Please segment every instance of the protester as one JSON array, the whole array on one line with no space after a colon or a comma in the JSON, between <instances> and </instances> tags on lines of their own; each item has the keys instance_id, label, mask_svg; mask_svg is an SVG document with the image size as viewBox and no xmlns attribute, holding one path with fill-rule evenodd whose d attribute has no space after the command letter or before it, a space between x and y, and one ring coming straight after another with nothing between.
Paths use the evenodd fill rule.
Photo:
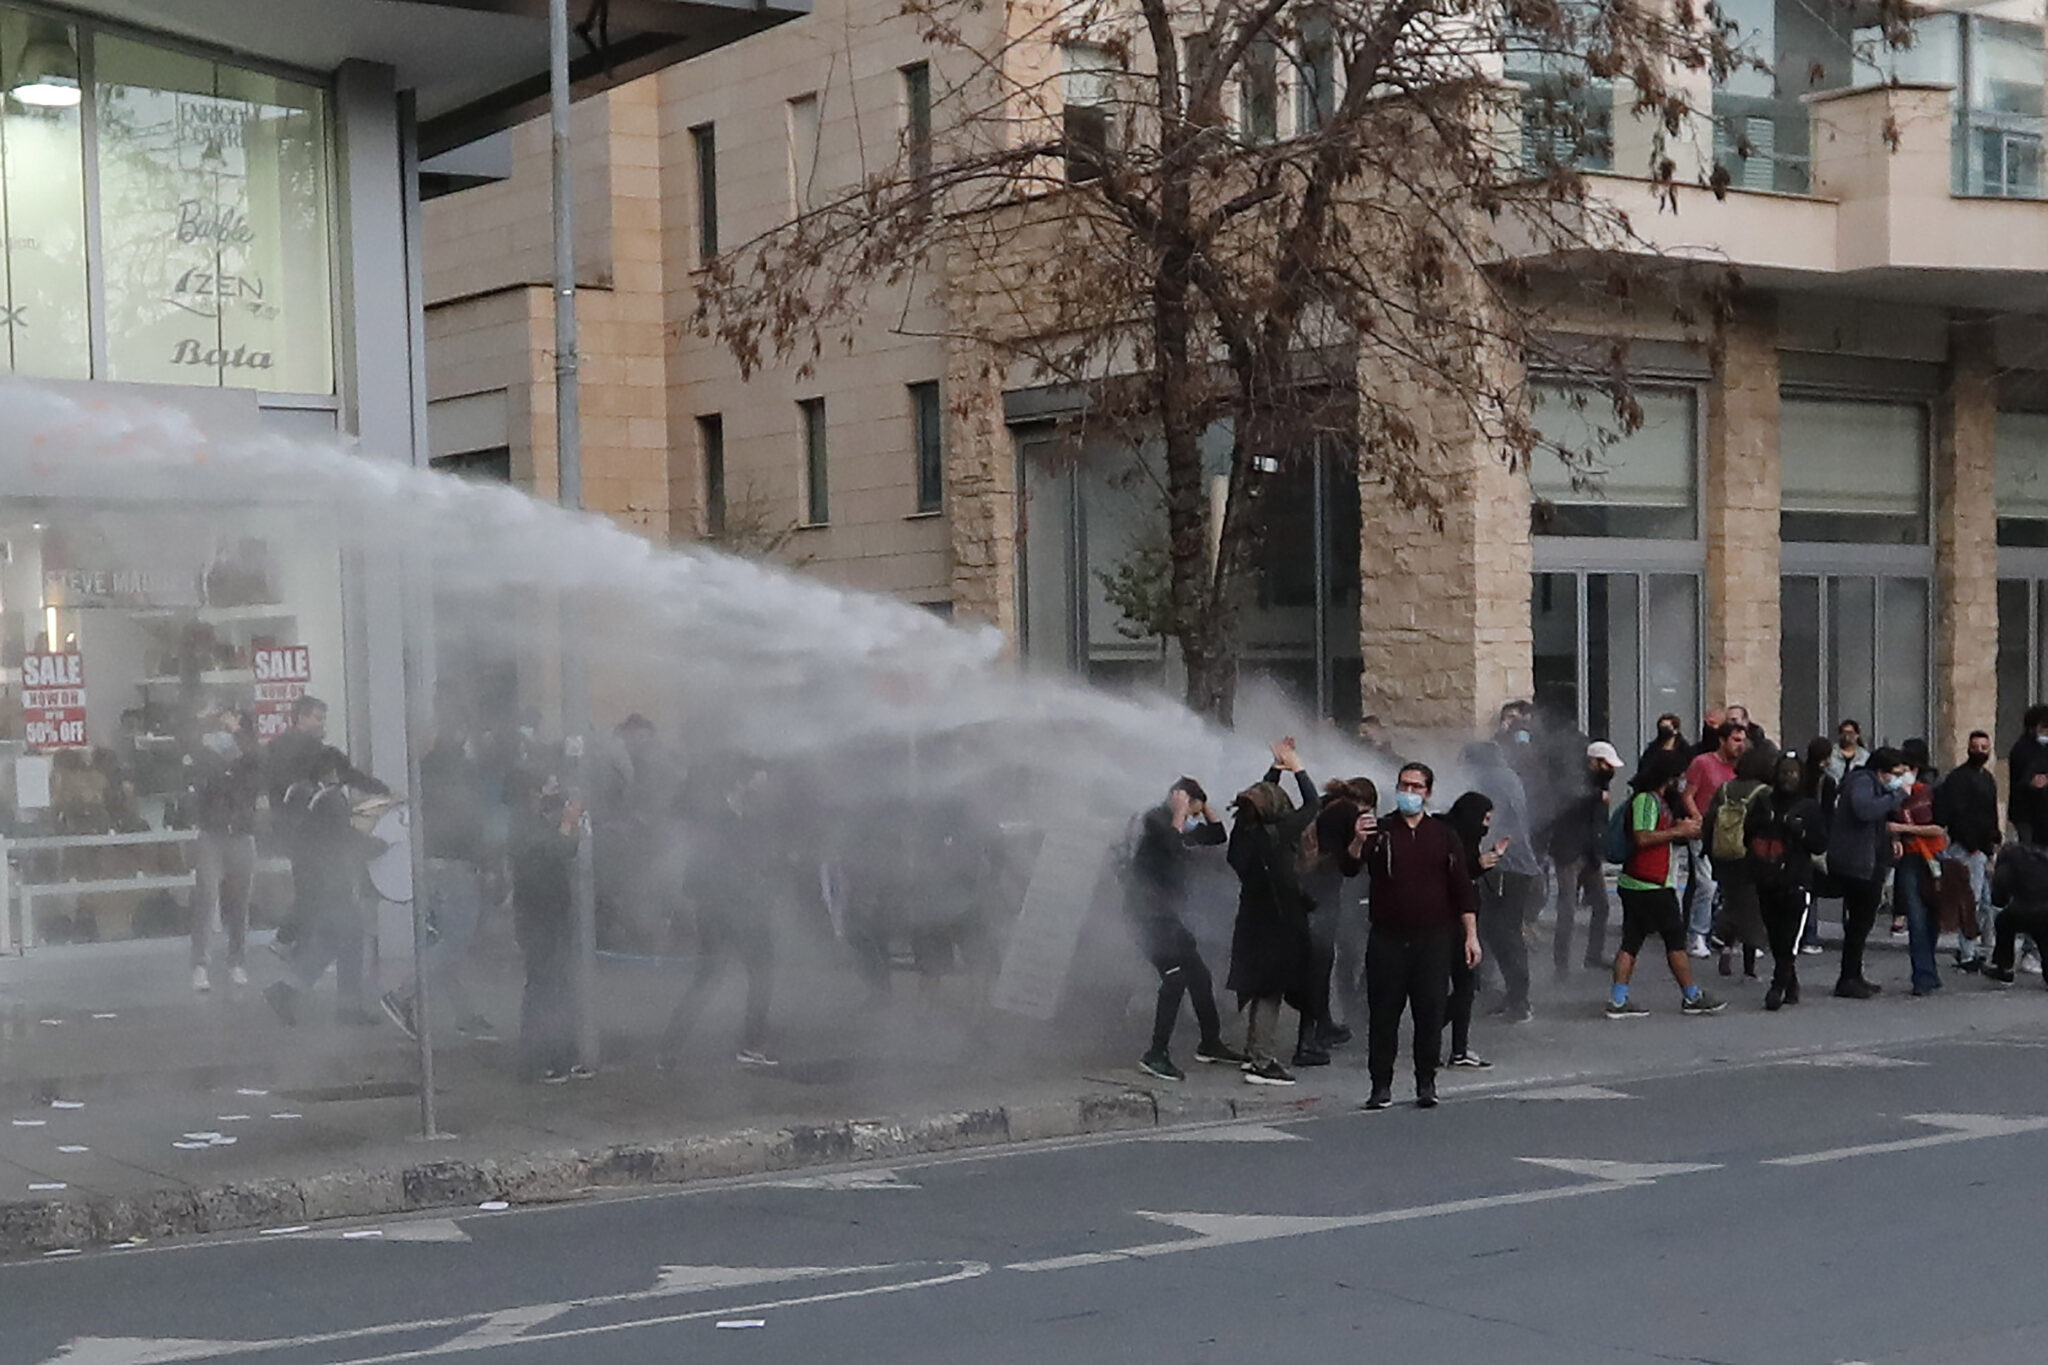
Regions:
<instances>
[{"instance_id":1,"label":"protester","mask_svg":"<svg viewBox=\"0 0 2048 1365\"><path fill-rule=\"evenodd\" d=\"M1240 1009L1247 1013L1245 1080L1256 1085L1293 1085L1295 1080L1274 1055L1281 1003L1303 1007L1310 959L1309 916L1312 904L1300 881L1300 844L1321 806L1315 786L1303 768L1291 737L1273 746L1274 765L1262 781L1238 794L1233 805L1236 821L1229 838L1227 857L1241 884L1226 987L1237 995ZM1290 809L1279 783L1282 773L1294 775L1301 803Z\"/></svg>"},{"instance_id":2,"label":"protester","mask_svg":"<svg viewBox=\"0 0 2048 1365\"><path fill-rule=\"evenodd\" d=\"M2018 838L2004 845L1993 868L1991 894L1998 911L1991 961L1983 969L1984 977L1999 984L2011 984L2017 979L2014 967L2016 939L2024 933L2039 942L2048 934L2048 848Z\"/></svg>"},{"instance_id":3,"label":"protester","mask_svg":"<svg viewBox=\"0 0 2048 1365\"><path fill-rule=\"evenodd\" d=\"M1492 833L1501 855L1499 864L1479 886L1478 925L1482 941L1501 972L1505 994L1494 1012L1513 1024L1532 1019L1527 942L1523 932L1527 905L1540 895L1541 867L1531 843L1529 809L1522 781L1508 765L1506 752L1497 744L1483 742L1467 746L1463 754L1474 788L1489 798L1493 806Z\"/></svg>"},{"instance_id":4,"label":"protester","mask_svg":"<svg viewBox=\"0 0 2048 1365\"><path fill-rule=\"evenodd\" d=\"M1310 918L1310 957L1294 1063L1295 1067L1329 1065L1332 1049L1350 1043L1352 1031L1334 1019L1332 1008L1332 987L1347 884L1358 882L1355 859L1347 869L1347 853L1361 815L1377 806L1377 790L1369 780L1333 780L1325 785L1321 805L1304 843L1302 883L1314 906Z\"/></svg>"},{"instance_id":5,"label":"protester","mask_svg":"<svg viewBox=\"0 0 2048 1365\"><path fill-rule=\"evenodd\" d=\"M1632 974L1644 943L1653 935L1663 940L1670 971L1681 992L1681 1012L1691 1015L1718 1014L1725 1005L1696 984L1686 949L1685 929L1676 892L1676 847L1698 838L1701 824L1696 816L1680 813L1686 759L1682 751L1659 754L1632 779L1627 826L1629 852L1617 882L1623 911L1622 942L1613 965L1613 981L1606 1013L1611 1020L1644 1017L1650 1012L1631 996Z\"/></svg>"},{"instance_id":6,"label":"protester","mask_svg":"<svg viewBox=\"0 0 2048 1365\"><path fill-rule=\"evenodd\" d=\"M1459 834L1465 859L1466 876L1477 886L1490 875L1500 862L1501 852L1491 837L1492 801L1480 792L1466 792L1454 801L1444 820ZM1461 952L1451 954L1451 974L1446 1016L1450 1031L1450 1051L1444 1065L1462 1069L1485 1069L1493 1065L1470 1050L1470 1032L1478 973Z\"/></svg>"},{"instance_id":7,"label":"protester","mask_svg":"<svg viewBox=\"0 0 2048 1365\"><path fill-rule=\"evenodd\" d=\"M292 704L290 727L264 744L264 779L272 812L283 812L286 795L293 785L314 779L314 766L329 761L330 751L325 739L329 707L325 700L306 694ZM382 781L353 767L343 755L342 783L359 796L389 796L391 791ZM303 922L295 900L291 909L279 919L274 950L289 960L289 950ZM294 842L287 830L283 837L288 853Z\"/></svg>"},{"instance_id":8,"label":"protester","mask_svg":"<svg viewBox=\"0 0 2048 1365\"><path fill-rule=\"evenodd\" d=\"M1894 844L1889 825L1906 801L1912 769L1897 749L1879 748L1863 766L1850 768L1842 781L1832 815L1827 846L1827 868L1841 890L1844 907L1844 943L1835 996L1850 999L1868 999L1882 990L1864 975L1864 951L1894 859Z\"/></svg>"},{"instance_id":9,"label":"protester","mask_svg":"<svg viewBox=\"0 0 2048 1365\"><path fill-rule=\"evenodd\" d=\"M1369 1019L1368 1068L1371 1087L1367 1109L1390 1107L1401 1015L1411 1015L1417 1107L1436 1107L1436 1083L1452 963L1461 955L1468 972L1481 961L1475 890L1468 874L1466 844L1448 823L1425 814L1435 774L1424 764L1410 762L1397 775L1395 817L1362 832L1362 858L1371 875L1371 931L1367 952Z\"/></svg>"},{"instance_id":10,"label":"protester","mask_svg":"<svg viewBox=\"0 0 2048 1365\"><path fill-rule=\"evenodd\" d=\"M1958 930L1957 965L1966 972L1976 972L1992 947L1996 912L1990 897L1989 870L2001 842L1997 786L1989 767L1993 745L1989 733L1977 729L1968 736L1966 761L1941 780L1934 793L1934 818L1947 832L1949 844L1945 857L1967 877L1978 917L1979 935L1970 938Z\"/></svg>"},{"instance_id":11,"label":"protester","mask_svg":"<svg viewBox=\"0 0 2048 1365\"><path fill-rule=\"evenodd\" d=\"M1367 896L1370 880L1362 875L1342 875L1338 881L1336 894L1337 914L1334 929L1334 963L1332 987L1333 1015L1342 1010L1337 1030L1349 1043L1353 1026L1367 1019L1364 973L1365 953L1369 935ZM1345 792L1361 813L1378 811L1379 790L1372 779L1360 776L1342 782ZM1312 923L1312 932L1321 928Z\"/></svg>"},{"instance_id":12,"label":"protester","mask_svg":"<svg viewBox=\"0 0 2048 1365\"><path fill-rule=\"evenodd\" d=\"M1829 773L1829 761L1836 751L1835 743L1823 736L1809 741L1802 767L1800 794L1820 806L1824 831L1831 821L1838 790L1837 779ZM1808 908L1798 952L1804 955L1817 955L1825 951L1819 930L1823 900L1840 901L1833 879L1825 874L1824 866L1813 866Z\"/></svg>"},{"instance_id":13,"label":"protester","mask_svg":"<svg viewBox=\"0 0 2048 1365\"><path fill-rule=\"evenodd\" d=\"M728 758L705 764L706 775L687 792L693 855L689 860L686 884L696 921L696 959L690 979L671 1014L659 1047L658 1064L664 1071L677 1068L703 1008L729 968L737 965L745 981L745 1002L740 1047L734 1059L741 1067L770 1068L780 1065L769 1048L769 1017L775 954L771 894L778 881L770 873L779 854L779 832L770 801L770 776L765 768Z\"/></svg>"},{"instance_id":14,"label":"protester","mask_svg":"<svg viewBox=\"0 0 2048 1365\"><path fill-rule=\"evenodd\" d=\"M1911 994L1917 998L1941 989L1936 949L1940 928L1936 913L1940 860L1947 847L1946 831L1936 822L1926 741L1910 738L1900 749L1909 766L1910 777L1900 815L1888 828L1901 849L1893 872L1894 904L1905 918L1912 975Z\"/></svg>"},{"instance_id":15,"label":"protester","mask_svg":"<svg viewBox=\"0 0 2048 1365\"><path fill-rule=\"evenodd\" d=\"M1775 749L1762 726L1753 720L1745 705L1730 703L1725 708L1726 720L1742 727L1747 734L1747 747L1751 750L1769 751L1774 763L1776 755Z\"/></svg>"},{"instance_id":16,"label":"protester","mask_svg":"<svg viewBox=\"0 0 2048 1365\"><path fill-rule=\"evenodd\" d=\"M1613 779L1622 766L1621 755L1610 742L1598 741L1587 746L1579 789L1570 795L1551 825L1550 848L1556 884L1553 966L1555 975L1562 980L1568 971L1577 906L1583 903L1589 920L1583 965L1590 970L1607 967L1605 944L1610 911L1600 845L1607 824Z\"/></svg>"},{"instance_id":17,"label":"protester","mask_svg":"<svg viewBox=\"0 0 2048 1365\"><path fill-rule=\"evenodd\" d=\"M1205 789L1192 777L1182 777L1169 789L1166 800L1142 813L1131 847L1123 900L1141 949L1160 977L1150 1046L1138 1065L1149 1074L1167 1080L1185 1080L1185 1074L1171 1059L1169 1045L1184 996L1191 1002L1201 1035L1195 1053L1198 1062L1241 1064L1246 1058L1223 1042L1212 979L1183 915L1194 849L1225 845L1229 833L1209 803Z\"/></svg>"},{"instance_id":18,"label":"protester","mask_svg":"<svg viewBox=\"0 0 2048 1365\"><path fill-rule=\"evenodd\" d=\"M291 842L294 891L301 931L290 955L291 977L266 988L264 998L287 1026L299 1023L301 998L333 965L337 984L336 1020L352 1025L374 1022L364 1007L365 924L360 890L366 863L385 849L383 841L359 831L352 824L348 780L353 770L341 751L325 747L306 767L306 774L286 791L283 803Z\"/></svg>"},{"instance_id":19,"label":"protester","mask_svg":"<svg viewBox=\"0 0 2048 1365\"><path fill-rule=\"evenodd\" d=\"M213 933L217 927L226 930L229 978L233 986L248 985L245 951L256 856L255 836L264 776L263 756L255 740L253 718L247 711L223 709L204 718L208 726L187 755L187 782L198 836L194 848L194 886L190 909L192 986L196 992L209 992Z\"/></svg>"},{"instance_id":20,"label":"protester","mask_svg":"<svg viewBox=\"0 0 2048 1365\"><path fill-rule=\"evenodd\" d=\"M1677 751L1686 748L1682 718L1673 713L1666 713L1658 717L1655 735L1645 747L1637 764L1638 771L1647 766L1653 754L1662 751Z\"/></svg>"},{"instance_id":21,"label":"protester","mask_svg":"<svg viewBox=\"0 0 2048 1365\"><path fill-rule=\"evenodd\" d=\"M1719 786L1706 810L1703 823L1704 837L1720 892L1720 905L1714 923L1714 934L1721 944L1719 970L1722 976L1732 975L1734 951L1741 947L1745 978L1755 978L1757 953L1766 945L1765 927L1755 887L1749 880L1749 851L1746 831L1752 808L1769 797L1776 755L1770 750L1745 748L1737 761L1735 777ZM1729 726L1740 724L1731 718Z\"/></svg>"},{"instance_id":22,"label":"protester","mask_svg":"<svg viewBox=\"0 0 2048 1365\"><path fill-rule=\"evenodd\" d=\"M571 891L583 813L580 805L566 801L553 782L517 768L506 779L506 802L512 813L508 844L515 939L523 957L525 973L520 1019L520 1076L552 1085L593 1074L577 1062L573 989L574 931Z\"/></svg>"},{"instance_id":23,"label":"protester","mask_svg":"<svg viewBox=\"0 0 2048 1365\"><path fill-rule=\"evenodd\" d=\"M1805 766L1798 757L1784 753L1772 767L1772 785L1766 795L1750 804L1745 831L1748 864L1746 881L1754 892L1773 960L1773 973L1763 1006L1771 1012L1800 1001L1797 962L1799 943L1809 912L1813 857L1826 850L1826 817L1819 803L1803 792Z\"/></svg>"},{"instance_id":24,"label":"protester","mask_svg":"<svg viewBox=\"0 0 2048 1365\"><path fill-rule=\"evenodd\" d=\"M2037 704L2028 708L2024 715L2021 732L2008 753L2008 818L2019 842L2029 844L2048 844L2048 705Z\"/></svg>"},{"instance_id":25,"label":"protester","mask_svg":"<svg viewBox=\"0 0 2048 1365\"><path fill-rule=\"evenodd\" d=\"M679 800L683 776L649 719L634 712L617 725L613 741L600 752L592 785L591 824L596 892L596 937L600 950L643 954L658 946L654 923L658 880L657 853L674 842L671 822Z\"/></svg>"},{"instance_id":26,"label":"protester","mask_svg":"<svg viewBox=\"0 0 2048 1365\"><path fill-rule=\"evenodd\" d=\"M1871 755L1861 746L1861 726L1857 720L1845 718L1838 724L1836 741L1830 753L1827 767L1828 775L1839 785L1849 771L1866 765Z\"/></svg>"},{"instance_id":27,"label":"protester","mask_svg":"<svg viewBox=\"0 0 2048 1365\"><path fill-rule=\"evenodd\" d=\"M1714 745L1697 753L1685 770L1680 791L1681 811L1691 822L1701 826L1719 786L1735 778L1735 764L1748 747L1747 727L1729 724L1720 710L1708 712L1709 719L1720 717L1708 733ZM1690 862L1685 907L1689 954L1696 959L1712 956L1707 940L1712 927L1718 892L1705 843L1696 842L1689 847Z\"/></svg>"},{"instance_id":28,"label":"protester","mask_svg":"<svg viewBox=\"0 0 2048 1365\"><path fill-rule=\"evenodd\" d=\"M483 905L482 875L486 861L486 795L465 716L454 712L441 723L421 761L417 809L424 846L426 910L434 938L409 980L379 1000L387 1017L409 1036L417 1037L421 973L432 976L432 998L453 1018L458 1033L477 1041L496 1041L496 1027L475 1007L466 984L466 965L480 925Z\"/></svg>"}]
</instances>

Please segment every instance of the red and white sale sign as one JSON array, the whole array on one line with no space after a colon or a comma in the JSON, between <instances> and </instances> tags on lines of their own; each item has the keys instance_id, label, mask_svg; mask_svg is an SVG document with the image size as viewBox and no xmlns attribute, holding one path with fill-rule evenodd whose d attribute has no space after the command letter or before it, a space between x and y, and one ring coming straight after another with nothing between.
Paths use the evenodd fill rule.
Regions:
<instances>
[{"instance_id":1,"label":"red and white sale sign","mask_svg":"<svg viewBox=\"0 0 2048 1365\"><path fill-rule=\"evenodd\" d=\"M88 748L86 697L81 654L71 653L31 653L24 656L21 669L22 704L26 745L37 750Z\"/></svg>"},{"instance_id":2,"label":"red and white sale sign","mask_svg":"<svg viewBox=\"0 0 2048 1365\"><path fill-rule=\"evenodd\" d=\"M302 645L257 648L253 653L257 730L259 740L267 740L290 729L292 705L309 692L312 676L309 647Z\"/></svg>"}]
</instances>

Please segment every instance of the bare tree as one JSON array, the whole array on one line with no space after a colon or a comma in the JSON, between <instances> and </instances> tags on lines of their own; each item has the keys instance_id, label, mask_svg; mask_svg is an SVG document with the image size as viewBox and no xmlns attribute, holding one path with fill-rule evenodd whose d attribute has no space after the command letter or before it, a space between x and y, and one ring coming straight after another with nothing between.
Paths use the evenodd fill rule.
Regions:
<instances>
[{"instance_id":1,"label":"bare tree","mask_svg":"<svg viewBox=\"0 0 2048 1365\"><path fill-rule=\"evenodd\" d=\"M850 331L879 291L913 290L942 269L948 330L1016 372L1085 394L1085 425L1143 448L1158 489L1167 580L1149 623L1178 641L1193 708L1227 720L1234 701L1242 591L1259 537L1262 475L1335 441L1386 499L1435 514L1446 496L1431 443L1452 425L1518 464L1547 441L1531 423L1524 374L1535 363L1580 377L1612 407L1611 433L1639 425L1620 344L1560 345L1551 323L1578 291L1605 308L1654 309L1705 329L1732 280L1658 259L1636 224L1581 168L1612 154L1619 123L1660 208L1675 208L1681 173L1721 189L1711 156L1682 155L1710 115L1696 92L1756 60L1741 49L1732 26L1682 0L903 0L950 75L934 92L933 132L907 136L895 163L801 217L721 258L709 273L696 321L750 371L773 360L809 363ZM1592 451L1564 443L1559 452L1583 468Z\"/></svg>"}]
</instances>

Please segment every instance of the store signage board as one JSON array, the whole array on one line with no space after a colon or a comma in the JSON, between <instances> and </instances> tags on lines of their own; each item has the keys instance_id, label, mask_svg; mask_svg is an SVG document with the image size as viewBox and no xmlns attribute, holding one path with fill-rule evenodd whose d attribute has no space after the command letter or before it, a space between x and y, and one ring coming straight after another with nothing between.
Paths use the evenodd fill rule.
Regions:
<instances>
[{"instance_id":1,"label":"store signage board","mask_svg":"<svg viewBox=\"0 0 2048 1365\"><path fill-rule=\"evenodd\" d=\"M25 654L21 666L22 703L25 741L30 748L44 750L88 748L86 696L82 657L78 652Z\"/></svg>"},{"instance_id":2,"label":"store signage board","mask_svg":"<svg viewBox=\"0 0 2048 1365\"><path fill-rule=\"evenodd\" d=\"M309 647L304 644L258 648L252 652L252 664L255 680L257 739L266 741L290 729L292 706L309 692L312 679Z\"/></svg>"}]
</instances>

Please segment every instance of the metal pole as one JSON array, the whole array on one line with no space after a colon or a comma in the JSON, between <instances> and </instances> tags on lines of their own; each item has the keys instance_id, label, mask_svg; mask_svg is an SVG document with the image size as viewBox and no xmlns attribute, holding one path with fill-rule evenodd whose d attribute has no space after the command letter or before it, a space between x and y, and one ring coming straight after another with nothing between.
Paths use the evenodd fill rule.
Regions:
<instances>
[{"instance_id":1,"label":"metal pole","mask_svg":"<svg viewBox=\"0 0 2048 1365\"><path fill-rule=\"evenodd\" d=\"M568 0L550 0L550 112L554 254L554 318L558 503L570 510L582 510L579 366L575 304L576 262L573 204ZM580 843L572 885L572 910L577 939L576 982L578 1054L582 1065L593 1068L600 1062L595 973L595 886L590 841L586 835ZM573 772L571 787L579 795L587 793L589 710L588 681L582 653L580 623L572 595L561 602L560 643L562 730Z\"/></svg>"},{"instance_id":2,"label":"metal pole","mask_svg":"<svg viewBox=\"0 0 2048 1365\"><path fill-rule=\"evenodd\" d=\"M1312 517L1314 544L1314 662L1316 670L1315 696L1319 720L1330 722L1331 710L1328 627L1329 591L1328 566L1328 513L1325 480L1324 440L1318 436L1313 447Z\"/></svg>"},{"instance_id":3,"label":"metal pole","mask_svg":"<svg viewBox=\"0 0 2048 1365\"><path fill-rule=\"evenodd\" d=\"M413 976L415 987L412 1006L420 1082L420 1112L423 1137L439 1138L436 1110L431 988L426 966L429 945L427 861L423 815L422 746L434 723L422 669L425 635L419 550L409 546L401 555L401 666L405 698L408 847L412 886Z\"/></svg>"}]
</instances>

